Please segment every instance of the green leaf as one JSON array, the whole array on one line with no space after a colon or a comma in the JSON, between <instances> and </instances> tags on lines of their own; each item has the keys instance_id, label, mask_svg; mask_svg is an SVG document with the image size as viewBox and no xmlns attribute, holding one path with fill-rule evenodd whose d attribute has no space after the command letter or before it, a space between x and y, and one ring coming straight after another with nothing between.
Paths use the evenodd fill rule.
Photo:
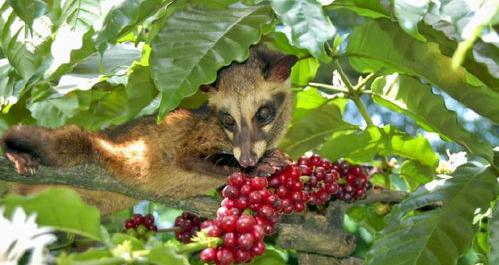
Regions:
<instances>
[{"instance_id":1,"label":"green leaf","mask_svg":"<svg viewBox=\"0 0 499 265\"><path fill-rule=\"evenodd\" d=\"M474 237L473 224L474 213L477 208L484 209L490 207L490 202L498 196L499 190L497 183L497 174L489 167L480 167L468 164L460 167L454 173L452 178L438 180L426 185L427 189L422 189L413 193L394 208L389 216L389 224L379 235L372 248L366 258L366 265L377 265L394 264L401 265L449 265L456 264L457 258L469 248ZM419 211L422 207L442 205L434 210Z\"/></svg>"},{"instance_id":2,"label":"green leaf","mask_svg":"<svg viewBox=\"0 0 499 265\"><path fill-rule=\"evenodd\" d=\"M101 0L66 0L62 8L61 16L58 24L59 26L65 23L70 27L72 31L76 31L87 32L91 27L92 29L94 23L99 20L101 14L100 5Z\"/></svg>"},{"instance_id":3,"label":"green leaf","mask_svg":"<svg viewBox=\"0 0 499 265\"><path fill-rule=\"evenodd\" d=\"M293 122L295 122L302 118L307 112L320 106L324 103L327 99L320 94L317 89L309 87L303 90L296 92L295 106L293 112Z\"/></svg>"},{"instance_id":4,"label":"green leaf","mask_svg":"<svg viewBox=\"0 0 499 265\"><path fill-rule=\"evenodd\" d=\"M499 55L497 52L497 48L493 45L479 40L475 45L472 53L468 53L463 63L463 67L472 74L477 77L488 86L494 90L499 91ZM449 38L443 33L430 26L421 22L418 26L420 31L429 41L437 43L443 55L451 57L457 48L457 43Z\"/></svg>"},{"instance_id":5,"label":"green leaf","mask_svg":"<svg viewBox=\"0 0 499 265\"><path fill-rule=\"evenodd\" d=\"M180 265L189 265L189 262L186 256L179 254L177 254L174 248L168 245L162 245L157 247L156 247L151 250L148 256L148 261L153 264L158 265L173 265L171 264Z\"/></svg>"},{"instance_id":6,"label":"green leaf","mask_svg":"<svg viewBox=\"0 0 499 265\"><path fill-rule=\"evenodd\" d=\"M111 242L116 245L121 245L125 243L126 242L130 242L130 249L128 250L143 250L144 248L144 242L130 235L122 233L114 233L111 238Z\"/></svg>"},{"instance_id":7,"label":"green leaf","mask_svg":"<svg viewBox=\"0 0 499 265\"><path fill-rule=\"evenodd\" d=\"M353 129L357 127L343 121L342 118L341 112L338 106L330 104L324 104L319 107L309 111L300 119L292 124L284 139L281 142L280 147L293 158L301 156L304 152L316 149L330 137L332 133L340 130Z\"/></svg>"},{"instance_id":8,"label":"green leaf","mask_svg":"<svg viewBox=\"0 0 499 265\"><path fill-rule=\"evenodd\" d=\"M423 165L417 161L413 160L407 160L402 163L400 170L401 177L405 179L411 191L415 190L420 186L432 180L434 175L434 170L430 167Z\"/></svg>"},{"instance_id":9,"label":"green leaf","mask_svg":"<svg viewBox=\"0 0 499 265\"><path fill-rule=\"evenodd\" d=\"M384 217L376 213L374 204L355 206L348 209L348 216L354 220L358 224L366 228L370 233L374 233L382 229L386 226L386 222L384 221Z\"/></svg>"},{"instance_id":10,"label":"green leaf","mask_svg":"<svg viewBox=\"0 0 499 265\"><path fill-rule=\"evenodd\" d=\"M2 201L6 208L7 215L11 215L16 207L20 206L28 213L37 213L36 222L40 225L49 226L59 230L78 234L96 240L100 240L100 214L98 209L92 206L85 204L76 192L70 189L64 188L51 188L33 196L27 197L16 195L9 195Z\"/></svg>"},{"instance_id":11,"label":"green leaf","mask_svg":"<svg viewBox=\"0 0 499 265\"><path fill-rule=\"evenodd\" d=\"M7 2L13 9L16 14L20 18L30 27L32 26L34 20L39 17L43 16L47 11L48 6L44 1L38 0L7 0Z\"/></svg>"},{"instance_id":12,"label":"green leaf","mask_svg":"<svg viewBox=\"0 0 499 265\"><path fill-rule=\"evenodd\" d=\"M66 124L67 120L75 115L78 109L80 102L77 91L66 95L62 96L55 94L44 99L36 102L30 102L27 106L31 113L32 117L36 119L38 124L44 126L54 128L60 127ZM45 90L47 88L40 88Z\"/></svg>"},{"instance_id":13,"label":"green leaf","mask_svg":"<svg viewBox=\"0 0 499 265\"><path fill-rule=\"evenodd\" d=\"M248 264L252 265L286 265L287 263L288 258L287 257L287 253L277 249L269 244L266 251L261 255L253 259L251 263Z\"/></svg>"},{"instance_id":14,"label":"green leaf","mask_svg":"<svg viewBox=\"0 0 499 265\"><path fill-rule=\"evenodd\" d=\"M385 155L395 155L419 161L421 164L434 168L438 165L439 157L433 150L427 139L420 135L413 137L404 132L400 131L389 125L381 128L372 126L367 128L363 131L350 130L346 130L333 134L331 138L325 143L318 152L332 161L338 160L340 158L348 158L355 161L364 162L371 161L376 154Z\"/></svg>"},{"instance_id":15,"label":"green leaf","mask_svg":"<svg viewBox=\"0 0 499 265\"><path fill-rule=\"evenodd\" d=\"M97 33L96 40L96 46L101 54L106 50L108 43L115 44L119 37L125 34L160 9L160 7L164 4L165 0L129 0L123 2L119 5L112 8L106 16L102 29Z\"/></svg>"},{"instance_id":16,"label":"green leaf","mask_svg":"<svg viewBox=\"0 0 499 265\"><path fill-rule=\"evenodd\" d=\"M25 80L27 80L34 74L41 62L41 59L35 55L32 51L28 50L26 44L18 40L20 34L25 30L24 26L19 27L19 26L14 27L15 24L22 24L13 11L8 10L0 14L0 48L2 52L20 76ZM16 28L15 32L10 31ZM8 18L5 21L4 18Z\"/></svg>"},{"instance_id":17,"label":"green leaf","mask_svg":"<svg viewBox=\"0 0 499 265\"><path fill-rule=\"evenodd\" d=\"M184 10L175 12L166 22L163 28L152 42L151 65L154 82L162 94L159 112L160 116L164 116L168 112L180 104L182 99L194 94L200 85L212 83L216 78L217 71L220 67L228 65L234 60L240 62L249 56L249 45L257 43L261 36L261 29L263 25L268 24L272 21L272 13L269 7L264 5L258 6L247 6L240 4L235 4L223 10L213 9L204 9L200 7L189 7Z\"/></svg>"},{"instance_id":18,"label":"green leaf","mask_svg":"<svg viewBox=\"0 0 499 265\"><path fill-rule=\"evenodd\" d=\"M320 65L319 61L314 58L307 58L299 60L292 68L291 75L291 81L294 86L306 86L311 81L315 78L318 69Z\"/></svg>"},{"instance_id":19,"label":"green leaf","mask_svg":"<svg viewBox=\"0 0 499 265\"><path fill-rule=\"evenodd\" d=\"M490 230L489 241L490 251L489 260L490 264L499 264L499 201L496 200L496 203L492 214L492 218L489 223L489 232Z\"/></svg>"},{"instance_id":20,"label":"green leaf","mask_svg":"<svg viewBox=\"0 0 499 265\"><path fill-rule=\"evenodd\" d=\"M0 66L0 109L3 109L4 107L8 107L17 102L21 93L25 81L21 80L20 81L21 77L17 75L14 68L8 64Z\"/></svg>"},{"instance_id":21,"label":"green leaf","mask_svg":"<svg viewBox=\"0 0 499 265\"><path fill-rule=\"evenodd\" d=\"M379 0L335 0L332 5L327 8L332 10L341 9L347 9L352 11L361 16L373 18L390 18L391 16L390 12L386 9L383 6Z\"/></svg>"},{"instance_id":22,"label":"green leaf","mask_svg":"<svg viewBox=\"0 0 499 265\"><path fill-rule=\"evenodd\" d=\"M79 263L80 262L90 262L96 260L98 260L104 258L112 257L112 256L111 252L107 249L90 249L82 253L73 253L69 254L63 253L57 257L57 265L74 265Z\"/></svg>"},{"instance_id":23,"label":"green leaf","mask_svg":"<svg viewBox=\"0 0 499 265\"><path fill-rule=\"evenodd\" d=\"M370 22L356 28L350 36L347 49L351 65L360 72L374 72L382 69L386 71L403 73L419 77L426 80L440 88L454 98L470 108L494 121L499 123L499 93L472 79L470 74L463 67L453 70L451 66L451 59L441 54L436 43L423 43L413 39L391 22L381 20Z\"/></svg>"},{"instance_id":24,"label":"green leaf","mask_svg":"<svg viewBox=\"0 0 499 265\"><path fill-rule=\"evenodd\" d=\"M490 161L492 158L492 148L489 144L482 140L477 139L473 134L467 131L458 123L456 113L447 109L441 96L433 94L430 86L423 84L417 79L407 76L394 75L380 77L375 80L371 86L374 96L374 101L395 111L400 112L414 119L416 123L426 130L439 133L443 139L448 141L453 140L464 146L469 152L483 156Z\"/></svg>"},{"instance_id":25,"label":"green leaf","mask_svg":"<svg viewBox=\"0 0 499 265\"><path fill-rule=\"evenodd\" d=\"M67 0L62 8L61 15L57 23L57 31L53 42L51 46L51 51L53 59L50 66L45 75L51 79L57 79L61 75L71 70L72 66L89 56L96 51L95 44L93 37L95 32L92 24L99 22L100 17L105 15L101 13L100 6L101 0Z\"/></svg>"},{"instance_id":26,"label":"green leaf","mask_svg":"<svg viewBox=\"0 0 499 265\"><path fill-rule=\"evenodd\" d=\"M325 62L329 62L331 60L325 51L324 44L334 36L336 30L327 16L325 16L321 5L318 1L312 0L298 0L294 1L280 0L271 0L271 4L273 9L282 20L284 25L290 28L290 36L291 43L295 46L306 49L315 57Z\"/></svg>"},{"instance_id":27,"label":"green leaf","mask_svg":"<svg viewBox=\"0 0 499 265\"><path fill-rule=\"evenodd\" d=\"M150 68L149 66L144 66L137 64L131 67L127 85L125 86L125 90L127 97L127 104L129 107L127 116L131 118L137 115L140 111L151 103L158 94L158 91L155 86L151 77Z\"/></svg>"},{"instance_id":28,"label":"green leaf","mask_svg":"<svg viewBox=\"0 0 499 265\"><path fill-rule=\"evenodd\" d=\"M298 57L298 58L310 56L307 50L305 49L298 48L289 43L289 40L285 34L281 32L272 32L268 34L264 36L263 35L262 41L266 42L267 45L281 51L282 52L286 54L292 54Z\"/></svg>"},{"instance_id":29,"label":"green leaf","mask_svg":"<svg viewBox=\"0 0 499 265\"><path fill-rule=\"evenodd\" d=\"M421 21L428 10L430 0L411 1L409 0L394 0L394 13L398 20L400 27L409 34L419 40L424 41L426 40L424 36L419 33L418 30L417 24Z\"/></svg>"}]
</instances>

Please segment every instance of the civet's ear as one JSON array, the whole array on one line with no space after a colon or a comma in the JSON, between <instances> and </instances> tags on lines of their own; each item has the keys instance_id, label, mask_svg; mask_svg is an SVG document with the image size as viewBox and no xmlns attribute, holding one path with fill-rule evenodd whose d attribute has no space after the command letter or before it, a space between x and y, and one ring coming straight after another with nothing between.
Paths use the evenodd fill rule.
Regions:
<instances>
[{"instance_id":1,"label":"civet's ear","mask_svg":"<svg viewBox=\"0 0 499 265\"><path fill-rule=\"evenodd\" d=\"M283 55L276 61L271 63L270 66L270 72L267 79L274 81L282 82L286 81L289 77L291 73L291 69L293 65L297 62L298 58L296 56L292 55Z\"/></svg>"},{"instance_id":2,"label":"civet's ear","mask_svg":"<svg viewBox=\"0 0 499 265\"><path fill-rule=\"evenodd\" d=\"M210 85L202 85L198 88L203 92L208 93L214 93L218 91L217 87Z\"/></svg>"},{"instance_id":3,"label":"civet's ear","mask_svg":"<svg viewBox=\"0 0 499 265\"><path fill-rule=\"evenodd\" d=\"M266 79L271 81L282 82L288 79L290 75L292 66L295 64L298 58L293 55L285 55L280 53L274 52L260 46L255 48L252 52L257 59L260 60L260 64L262 69L262 73Z\"/></svg>"}]
</instances>

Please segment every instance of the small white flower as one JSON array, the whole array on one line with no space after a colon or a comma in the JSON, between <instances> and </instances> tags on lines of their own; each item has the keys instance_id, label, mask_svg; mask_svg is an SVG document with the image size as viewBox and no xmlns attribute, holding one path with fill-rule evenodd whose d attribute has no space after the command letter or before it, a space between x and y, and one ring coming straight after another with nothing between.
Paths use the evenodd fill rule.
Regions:
<instances>
[{"instance_id":1,"label":"small white flower","mask_svg":"<svg viewBox=\"0 0 499 265\"><path fill-rule=\"evenodd\" d=\"M440 160L437 169L436 168L437 173L442 174L449 174L453 173L456 169L458 167L468 162L466 155L466 152L451 153L448 149L447 152L447 156L450 158L447 160Z\"/></svg>"},{"instance_id":2,"label":"small white flower","mask_svg":"<svg viewBox=\"0 0 499 265\"><path fill-rule=\"evenodd\" d=\"M0 207L0 233L1 237L0 244L0 265L18 264L18 262L26 252L31 251L31 257L28 265L40 265L47 264L47 253L46 246L56 240L55 235L51 234L52 230L46 227L39 227L35 222L36 214L34 214L27 216L23 209L19 207L15 209L12 220L7 219L4 215L4 209Z\"/></svg>"}]
</instances>

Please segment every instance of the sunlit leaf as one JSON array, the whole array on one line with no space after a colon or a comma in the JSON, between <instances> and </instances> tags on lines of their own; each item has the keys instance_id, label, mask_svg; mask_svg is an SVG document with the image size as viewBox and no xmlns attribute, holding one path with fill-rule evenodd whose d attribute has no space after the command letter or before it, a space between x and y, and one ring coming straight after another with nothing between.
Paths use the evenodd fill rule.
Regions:
<instances>
[{"instance_id":1,"label":"sunlit leaf","mask_svg":"<svg viewBox=\"0 0 499 265\"><path fill-rule=\"evenodd\" d=\"M19 17L30 27L32 26L34 20L39 17L43 15L47 12L47 5L44 1L40 0L7 0L8 4L12 7L14 11L17 15Z\"/></svg>"},{"instance_id":2,"label":"sunlit leaf","mask_svg":"<svg viewBox=\"0 0 499 265\"><path fill-rule=\"evenodd\" d=\"M294 1L280 0L272 0L271 4L276 14L280 16L284 25L290 28L290 39L292 44L298 47L307 49L313 56L323 61L330 61L329 57L326 53L324 47L325 42L333 38L336 30L327 16L325 16L320 3L314 0L298 0Z\"/></svg>"},{"instance_id":3,"label":"sunlit leaf","mask_svg":"<svg viewBox=\"0 0 499 265\"><path fill-rule=\"evenodd\" d=\"M70 189L64 188L52 188L41 192L36 195L28 197L24 197L19 195L9 195L3 199L3 204L6 208L6 212L9 216L17 206L21 206L28 213L36 213L37 216L36 221L39 225L49 226L59 230L79 234L96 240L100 240L100 214L98 209L92 206L85 204L76 192Z\"/></svg>"},{"instance_id":4,"label":"sunlit leaf","mask_svg":"<svg viewBox=\"0 0 499 265\"><path fill-rule=\"evenodd\" d=\"M420 77L435 85L463 104L495 122L499 122L499 99L499 93L491 89L472 77L463 67L453 70L451 66L451 59L441 54L437 44L420 42L409 36L392 23L382 19L382 21L373 21L356 28L349 39L347 50L351 65L357 70L363 72L374 72L382 69L386 71L403 73Z\"/></svg>"},{"instance_id":5,"label":"sunlit leaf","mask_svg":"<svg viewBox=\"0 0 499 265\"><path fill-rule=\"evenodd\" d=\"M21 33L24 33L24 26L19 26L20 21L12 10L8 9L2 13L0 17L0 47L2 52L17 72L23 79L27 80L34 74L41 62L41 58L35 55L32 51L28 50L26 45L19 38ZM12 26L17 23L16 27Z\"/></svg>"},{"instance_id":6,"label":"sunlit leaf","mask_svg":"<svg viewBox=\"0 0 499 265\"><path fill-rule=\"evenodd\" d=\"M163 116L178 105L182 99L195 93L200 85L212 83L216 78L217 70L221 67L229 64L234 60L241 62L249 56L249 45L257 43L261 36L261 26L272 22L272 13L269 7L264 5L258 6L248 6L237 4L223 10L213 9L203 9L199 7L189 7L184 10L175 12L167 21L163 28L152 42L151 65L154 82L162 94L159 115Z\"/></svg>"},{"instance_id":7,"label":"sunlit leaf","mask_svg":"<svg viewBox=\"0 0 499 265\"><path fill-rule=\"evenodd\" d=\"M119 37L136 26L159 9L165 2L170 2L167 0L129 0L121 2L121 4L112 8L106 16L102 29L97 33L96 40L96 46L100 53L104 52L109 44L115 44Z\"/></svg>"},{"instance_id":8,"label":"sunlit leaf","mask_svg":"<svg viewBox=\"0 0 499 265\"><path fill-rule=\"evenodd\" d=\"M311 110L306 113L297 121L293 123L285 137L281 142L280 147L291 156L295 158L303 154L304 152L317 149L330 137L333 132L348 129L354 129L357 127L343 121L340 110L337 105L328 104L324 104L319 107Z\"/></svg>"},{"instance_id":9,"label":"sunlit leaf","mask_svg":"<svg viewBox=\"0 0 499 265\"><path fill-rule=\"evenodd\" d=\"M390 76L378 77L371 86L374 93L374 101L398 112L401 112L415 120L420 126L429 131L437 132L446 140L453 140L464 146L469 152L481 155L490 160L492 159L492 149L490 145L483 140L479 140L471 133L465 130L458 122L456 113L447 109L441 96L433 94L430 86L423 84L417 79L407 76L395 74Z\"/></svg>"},{"instance_id":10,"label":"sunlit leaf","mask_svg":"<svg viewBox=\"0 0 499 265\"><path fill-rule=\"evenodd\" d=\"M174 248L170 246L166 245L160 245L160 246L153 248L150 252L148 256L148 259L150 263L157 265L169 265L173 264L184 265L189 265L189 262L186 256L179 254L176 253Z\"/></svg>"},{"instance_id":11,"label":"sunlit leaf","mask_svg":"<svg viewBox=\"0 0 499 265\"><path fill-rule=\"evenodd\" d=\"M318 152L322 155L333 161L343 157L351 159L356 161L363 162L371 161L376 154L385 155L397 155L406 158L417 160L422 164L432 168L436 167L439 159L438 155L434 152L427 139L420 135L413 137L404 132L400 131L389 125L381 128L372 126L362 131L352 130L345 130L334 134L321 148Z\"/></svg>"},{"instance_id":12,"label":"sunlit leaf","mask_svg":"<svg viewBox=\"0 0 499 265\"><path fill-rule=\"evenodd\" d=\"M394 12L402 29L417 39L425 41L425 37L419 33L417 25L423 18L428 9L429 5L431 1L429 0L412 1L410 0L394 0Z\"/></svg>"},{"instance_id":13,"label":"sunlit leaf","mask_svg":"<svg viewBox=\"0 0 499 265\"><path fill-rule=\"evenodd\" d=\"M57 265L72 265L76 264L80 262L91 262L104 258L112 257L112 254L110 250L106 249L90 249L86 251L81 253L77 252L69 254L64 254L66 253L60 254L57 258Z\"/></svg>"},{"instance_id":14,"label":"sunlit leaf","mask_svg":"<svg viewBox=\"0 0 499 265\"><path fill-rule=\"evenodd\" d=\"M316 58L306 58L300 60L292 67L291 76L291 81L293 85L298 86L305 86L311 81L315 78L318 69L320 65Z\"/></svg>"},{"instance_id":15,"label":"sunlit leaf","mask_svg":"<svg viewBox=\"0 0 499 265\"><path fill-rule=\"evenodd\" d=\"M388 9L383 6L379 0L336 0L327 8L334 9L347 9L352 11L362 16L374 18L382 18L380 17L390 18L390 13Z\"/></svg>"}]
</instances>

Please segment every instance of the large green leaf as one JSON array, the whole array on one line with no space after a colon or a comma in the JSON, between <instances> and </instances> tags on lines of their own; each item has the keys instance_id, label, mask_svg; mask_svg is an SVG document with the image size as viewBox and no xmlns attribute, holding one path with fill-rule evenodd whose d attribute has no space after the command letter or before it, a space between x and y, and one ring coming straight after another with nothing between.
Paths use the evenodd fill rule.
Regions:
<instances>
[{"instance_id":1,"label":"large green leaf","mask_svg":"<svg viewBox=\"0 0 499 265\"><path fill-rule=\"evenodd\" d=\"M320 154L333 161L343 157L362 162L371 161L376 154L385 155L395 155L416 160L422 164L435 169L439 160L438 156L431 147L426 138L420 135L413 137L404 132L399 131L390 125L381 128L373 126L369 127L362 131L352 130L346 130L333 134L327 142L322 147L319 151Z\"/></svg>"},{"instance_id":2,"label":"large green leaf","mask_svg":"<svg viewBox=\"0 0 499 265\"><path fill-rule=\"evenodd\" d=\"M9 63L4 65L0 66L0 110L6 107L10 106L18 101L18 97L20 96L21 91L24 86L25 81L21 80L21 77L17 75L15 70Z\"/></svg>"},{"instance_id":3,"label":"large green leaf","mask_svg":"<svg viewBox=\"0 0 499 265\"><path fill-rule=\"evenodd\" d=\"M494 45L479 40L475 45L472 53L468 53L463 63L463 67L472 74L477 77L488 86L494 90L499 91L499 53L497 49ZM443 55L451 57L457 48L457 42L450 39L442 32L437 30L430 26L423 23L419 23L418 27L420 31L429 41L437 43Z\"/></svg>"},{"instance_id":4,"label":"large green leaf","mask_svg":"<svg viewBox=\"0 0 499 265\"><path fill-rule=\"evenodd\" d=\"M22 23L11 9L8 9L0 14L0 48L2 52L17 72L23 79L27 80L34 74L41 62L41 58L35 55L32 51L28 50L26 44L19 40L20 34L24 34L24 26L19 27ZM13 28L15 32L12 32Z\"/></svg>"},{"instance_id":5,"label":"large green leaf","mask_svg":"<svg viewBox=\"0 0 499 265\"><path fill-rule=\"evenodd\" d=\"M65 23L70 26L71 30L76 31L80 31L85 32L92 28L94 23L100 19L101 11L100 6L101 0L66 0L62 8L61 15L58 25Z\"/></svg>"},{"instance_id":6,"label":"large green leaf","mask_svg":"<svg viewBox=\"0 0 499 265\"><path fill-rule=\"evenodd\" d=\"M59 127L68 123L76 124L89 129L97 129L122 123L134 117L155 98L158 92L155 87L150 76L150 67L134 62L134 60L140 59L140 51L123 45L117 45L108 50L101 59L105 60L101 63L98 55L89 58L77 65L70 74L63 75L59 80L59 84L51 89L43 86L35 88L31 93L32 97L27 107L39 125L50 127ZM102 70L106 71L111 76L99 74Z\"/></svg>"},{"instance_id":7,"label":"large green leaf","mask_svg":"<svg viewBox=\"0 0 499 265\"><path fill-rule=\"evenodd\" d=\"M436 43L423 43L412 38L394 24L385 20L370 22L356 28L349 38L347 50L351 65L357 70L363 72L373 72L383 69L387 71L403 73L419 77L429 81L446 92L451 96L477 112L489 118L495 122L499 122L499 93L489 88L471 76L463 67L453 70L451 66L451 59L441 54Z\"/></svg>"},{"instance_id":8,"label":"large green leaf","mask_svg":"<svg viewBox=\"0 0 499 265\"><path fill-rule=\"evenodd\" d=\"M395 16L397 17L400 27L405 31L410 34L414 37L420 40L424 41L425 39L418 31L417 24L420 22L427 11L431 0L409 1L411 0L394 0L393 3Z\"/></svg>"},{"instance_id":9,"label":"large green leaf","mask_svg":"<svg viewBox=\"0 0 499 265\"><path fill-rule=\"evenodd\" d=\"M290 76L292 84L295 86L306 86L311 81L315 78L318 69L320 65L317 59L313 58L305 58L300 60L292 67L291 76Z\"/></svg>"},{"instance_id":10,"label":"large green leaf","mask_svg":"<svg viewBox=\"0 0 499 265\"><path fill-rule=\"evenodd\" d=\"M217 71L220 67L228 65L234 60L241 62L246 59L249 53L248 49L251 44L257 43L261 36L261 27L272 22L273 16L270 8L264 5L256 6L247 6L240 4L235 4L223 10L198 7L189 7L184 10L175 12L166 22L163 28L152 42L151 65L154 82L162 94L159 110L160 116L164 116L167 112L178 106L182 99L195 93L201 84L212 83L216 78Z\"/></svg>"},{"instance_id":11,"label":"large green leaf","mask_svg":"<svg viewBox=\"0 0 499 265\"><path fill-rule=\"evenodd\" d=\"M106 249L96 249L92 248L84 252L76 252L69 254L63 253L57 256L56 265L71 265L80 264L85 262L90 263L94 262L100 259L109 258L113 256L110 250Z\"/></svg>"},{"instance_id":12,"label":"large green leaf","mask_svg":"<svg viewBox=\"0 0 499 265\"><path fill-rule=\"evenodd\" d=\"M57 23L58 28L53 42L51 48L53 60L45 76L56 79L61 75L69 71L73 65L79 62L89 56L96 51L95 44L93 39L94 31L93 25L98 23L103 18L105 14L101 14L100 4L102 0L69 0L65 2L61 12L61 15Z\"/></svg>"},{"instance_id":13,"label":"large green leaf","mask_svg":"<svg viewBox=\"0 0 499 265\"><path fill-rule=\"evenodd\" d=\"M499 2L495 0L476 0L471 2L466 0L440 0L432 5L428 13L425 17L425 22L434 28L442 32L449 38L460 43L453 52L453 63L458 66L466 55L468 50L472 48L473 43L481 36L484 40L486 35L489 40L496 39L496 47L499 34L491 28L493 24L497 22L499 11ZM497 78L499 73L492 73ZM490 64L486 63L487 67Z\"/></svg>"},{"instance_id":14,"label":"large green leaf","mask_svg":"<svg viewBox=\"0 0 499 265\"><path fill-rule=\"evenodd\" d=\"M64 188L52 188L29 197L25 197L17 195L8 195L2 200L6 208L6 212L8 215L12 214L15 208L19 206L23 208L28 213L37 213L36 222L40 225L49 226L59 230L79 234L96 240L100 240L100 214L98 209L92 206L85 204L76 192L70 189Z\"/></svg>"},{"instance_id":15,"label":"large green leaf","mask_svg":"<svg viewBox=\"0 0 499 265\"><path fill-rule=\"evenodd\" d=\"M432 180L435 173L433 169L430 167L423 165L417 161L413 160L407 160L402 163L400 169L400 174L402 178L406 180L410 190L413 191L423 184L427 183Z\"/></svg>"},{"instance_id":16,"label":"large green leaf","mask_svg":"<svg viewBox=\"0 0 499 265\"><path fill-rule=\"evenodd\" d=\"M96 40L96 46L100 53L102 53L106 50L108 43L112 44L116 44L116 42L119 37L132 29L147 18L156 12L164 3L170 1L162 0L129 0L123 2L119 5L112 8L106 16L102 29L97 33Z\"/></svg>"},{"instance_id":17,"label":"large green leaf","mask_svg":"<svg viewBox=\"0 0 499 265\"><path fill-rule=\"evenodd\" d=\"M489 232L490 230L489 241L490 251L489 260L490 264L499 264L499 201L496 200L496 204L494 209L492 213L492 218L489 223Z\"/></svg>"},{"instance_id":18,"label":"large green leaf","mask_svg":"<svg viewBox=\"0 0 499 265\"><path fill-rule=\"evenodd\" d=\"M271 0L271 5L274 10L281 18L284 25L290 28L290 39L293 45L306 49L315 57L323 61L330 61L329 56L325 53L324 44L334 36L336 30L327 16L325 16L321 5L318 1L312 0L297 0L293 1L283 0Z\"/></svg>"},{"instance_id":19,"label":"large green leaf","mask_svg":"<svg viewBox=\"0 0 499 265\"><path fill-rule=\"evenodd\" d=\"M176 253L175 249L171 246L167 245L162 245L152 248L148 256L148 261L153 264L158 265L173 265L171 264L180 265L189 265L189 262L186 256Z\"/></svg>"},{"instance_id":20,"label":"large green leaf","mask_svg":"<svg viewBox=\"0 0 499 265\"><path fill-rule=\"evenodd\" d=\"M291 156L295 158L303 154L304 152L316 149L330 137L332 133L339 130L354 129L357 127L343 121L339 107L333 104L322 104L322 105L305 113L300 119L293 123L285 137L281 142L280 147Z\"/></svg>"},{"instance_id":21,"label":"large green leaf","mask_svg":"<svg viewBox=\"0 0 499 265\"><path fill-rule=\"evenodd\" d=\"M34 20L39 17L45 14L47 11L48 6L44 1L40 0L7 0L8 4L12 7L14 11L17 15L19 17L30 27L32 26Z\"/></svg>"},{"instance_id":22,"label":"large green leaf","mask_svg":"<svg viewBox=\"0 0 499 265\"><path fill-rule=\"evenodd\" d=\"M377 0L335 0L332 5L326 8L333 9L347 9L352 11L362 16L374 18L379 18L381 17L390 18L391 14L381 3L381 1Z\"/></svg>"},{"instance_id":23,"label":"large green leaf","mask_svg":"<svg viewBox=\"0 0 499 265\"><path fill-rule=\"evenodd\" d=\"M437 180L426 185L426 189L416 191L394 208L389 216L389 224L379 235L372 248L366 258L366 265L425 265L429 264L436 265L451 265L456 264L458 258L464 251L470 247L474 234L472 221L476 209L486 209L490 206L490 202L498 196L499 190L497 183L497 174L489 167L480 167L468 164L460 167L454 173L452 178ZM417 211L423 207L442 205L434 210Z\"/></svg>"},{"instance_id":24,"label":"large green leaf","mask_svg":"<svg viewBox=\"0 0 499 265\"><path fill-rule=\"evenodd\" d=\"M464 146L469 152L483 156L489 160L492 160L492 149L490 145L483 141L478 140L474 135L467 131L458 123L456 113L447 109L441 96L433 94L430 86L422 83L418 80L408 76L393 74L394 75L380 77L375 80L371 87L374 94L374 101L395 111L403 113L412 118L422 127L427 130L439 133L445 140L453 140Z\"/></svg>"}]
</instances>

